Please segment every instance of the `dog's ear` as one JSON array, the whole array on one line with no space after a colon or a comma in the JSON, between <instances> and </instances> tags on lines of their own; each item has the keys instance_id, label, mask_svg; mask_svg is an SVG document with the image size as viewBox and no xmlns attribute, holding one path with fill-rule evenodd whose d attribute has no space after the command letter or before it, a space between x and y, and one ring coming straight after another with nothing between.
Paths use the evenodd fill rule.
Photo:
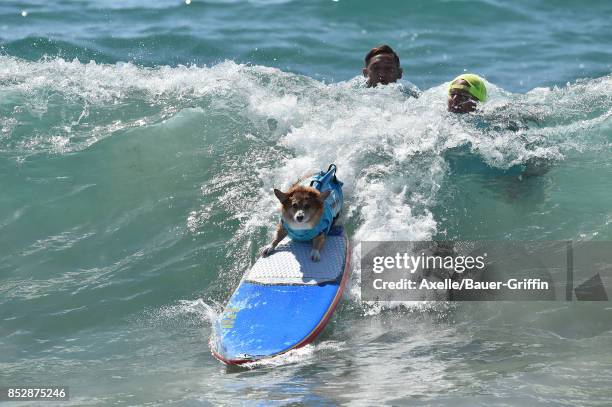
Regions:
<instances>
[{"instance_id":1,"label":"dog's ear","mask_svg":"<svg viewBox=\"0 0 612 407\"><path fill-rule=\"evenodd\" d=\"M320 193L320 195L319 196L321 201L325 201L329 196L331 194L331 190L327 190L324 192Z\"/></svg>"},{"instance_id":2,"label":"dog's ear","mask_svg":"<svg viewBox=\"0 0 612 407\"><path fill-rule=\"evenodd\" d=\"M274 189L274 193L280 202L284 204L287 200L288 198L287 194L284 193L278 189Z\"/></svg>"}]
</instances>

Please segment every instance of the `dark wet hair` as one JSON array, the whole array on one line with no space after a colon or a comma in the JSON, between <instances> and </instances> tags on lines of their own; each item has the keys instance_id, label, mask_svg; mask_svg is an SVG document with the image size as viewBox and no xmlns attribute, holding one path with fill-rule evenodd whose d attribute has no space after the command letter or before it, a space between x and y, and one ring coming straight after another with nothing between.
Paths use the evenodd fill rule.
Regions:
<instances>
[{"instance_id":1,"label":"dark wet hair","mask_svg":"<svg viewBox=\"0 0 612 407\"><path fill-rule=\"evenodd\" d=\"M388 54L393 55L396 63L399 68L400 61L398 56L392 48L389 45L383 44L378 46L371 49L368 53L365 58L365 64L366 68L369 65L370 61L374 56L384 54Z\"/></svg>"}]
</instances>

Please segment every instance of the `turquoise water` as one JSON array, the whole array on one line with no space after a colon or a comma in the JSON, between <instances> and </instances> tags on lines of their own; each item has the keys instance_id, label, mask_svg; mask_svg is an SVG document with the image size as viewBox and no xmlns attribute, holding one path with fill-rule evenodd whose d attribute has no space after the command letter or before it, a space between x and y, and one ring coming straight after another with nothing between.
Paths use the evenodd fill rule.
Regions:
<instances>
[{"instance_id":1,"label":"turquoise water","mask_svg":"<svg viewBox=\"0 0 612 407\"><path fill-rule=\"evenodd\" d=\"M272 233L277 208L270 188L287 186L297 176L335 161L345 185L345 223L356 248L360 240L479 239L612 240L611 180L612 102L611 2L437 2L259 1L154 1L4 1L0 10L0 384L69 384L72 405L286 405L290 403L312 405L609 405L612 397L611 308L595 304L555 303L420 303L401 306L374 306L360 302L357 267L348 293L327 329L315 343L269 363L229 370L211 357L208 347L210 323ZM398 86L364 90L358 75L367 49L386 41L399 52L406 78L424 92L419 99L406 98ZM455 117L445 112L445 82L465 69L482 74L488 79L491 99L475 117ZM547 173L522 178L516 170L532 158L550 163Z\"/></svg>"}]
</instances>

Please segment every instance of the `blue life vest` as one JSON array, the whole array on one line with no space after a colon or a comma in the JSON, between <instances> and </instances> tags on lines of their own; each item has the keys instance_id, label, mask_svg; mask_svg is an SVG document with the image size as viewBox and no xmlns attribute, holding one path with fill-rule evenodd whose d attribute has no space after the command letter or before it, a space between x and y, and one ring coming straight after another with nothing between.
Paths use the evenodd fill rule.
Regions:
<instances>
[{"instance_id":1,"label":"blue life vest","mask_svg":"<svg viewBox=\"0 0 612 407\"><path fill-rule=\"evenodd\" d=\"M321 192L331 190L331 192L325 201L323 213L318 223L311 229L297 230L290 227L286 222L282 221L283 226L292 240L299 241L309 241L313 239L321 233L328 234L332 226L334 220L339 214L342 208L343 202L343 194L342 189L343 183L338 180L335 176L336 166L332 163L326 172L322 171L307 180L309 185L315 188Z\"/></svg>"}]
</instances>

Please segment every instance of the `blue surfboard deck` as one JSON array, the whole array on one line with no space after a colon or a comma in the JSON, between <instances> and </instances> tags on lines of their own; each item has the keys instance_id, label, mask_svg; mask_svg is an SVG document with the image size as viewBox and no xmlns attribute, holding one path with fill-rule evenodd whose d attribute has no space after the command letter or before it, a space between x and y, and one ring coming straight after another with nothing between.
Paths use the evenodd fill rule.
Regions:
<instances>
[{"instance_id":1,"label":"blue surfboard deck","mask_svg":"<svg viewBox=\"0 0 612 407\"><path fill-rule=\"evenodd\" d=\"M341 225L333 227L321 252L321 263L315 263L308 257L311 247L310 243L283 241L269 257L259 259L245 275L220 316L214 323L210 343L213 356L227 364L240 364L275 356L312 342L325 326L339 301L349 273L348 240Z\"/></svg>"}]
</instances>

